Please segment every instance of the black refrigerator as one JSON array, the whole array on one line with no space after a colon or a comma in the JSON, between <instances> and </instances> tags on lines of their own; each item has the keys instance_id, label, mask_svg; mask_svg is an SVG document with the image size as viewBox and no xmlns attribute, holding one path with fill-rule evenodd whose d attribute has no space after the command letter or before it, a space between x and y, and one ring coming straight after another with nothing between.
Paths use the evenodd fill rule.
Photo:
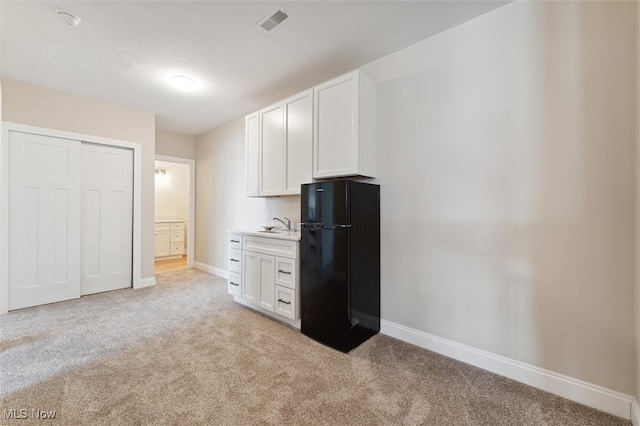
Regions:
<instances>
[{"instance_id":1,"label":"black refrigerator","mask_svg":"<svg viewBox=\"0 0 640 426\"><path fill-rule=\"evenodd\" d=\"M340 351L347 353L380 331L380 185L347 180L307 183L301 186L301 243L300 247L301 331L304 335Z\"/></svg>"}]
</instances>

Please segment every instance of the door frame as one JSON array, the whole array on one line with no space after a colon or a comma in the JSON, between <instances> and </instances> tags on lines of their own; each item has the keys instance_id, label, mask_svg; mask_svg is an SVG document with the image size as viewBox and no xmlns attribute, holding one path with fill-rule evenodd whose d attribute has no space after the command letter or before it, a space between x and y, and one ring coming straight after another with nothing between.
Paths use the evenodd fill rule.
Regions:
<instances>
[{"instance_id":1,"label":"door frame","mask_svg":"<svg viewBox=\"0 0 640 426\"><path fill-rule=\"evenodd\" d=\"M156 155L154 160L184 164L188 166L188 211L187 234L187 267L191 269L195 267L195 228L196 224L195 219L195 160L163 155Z\"/></svg>"},{"instance_id":2,"label":"door frame","mask_svg":"<svg viewBox=\"0 0 640 426\"><path fill-rule=\"evenodd\" d=\"M149 285L141 276L141 160L142 148L140 143L131 142L72 132L34 126L11 122L2 121L0 131L1 138L0 145L0 276L0 315L8 313L8 232L9 228L8 217L8 209L9 187L8 183L9 169L9 152L8 148L10 131L29 133L59 138L70 139L98 144L132 149L134 157L133 186L133 229L132 274L132 285L134 289L145 287Z\"/></svg>"}]
</instances>

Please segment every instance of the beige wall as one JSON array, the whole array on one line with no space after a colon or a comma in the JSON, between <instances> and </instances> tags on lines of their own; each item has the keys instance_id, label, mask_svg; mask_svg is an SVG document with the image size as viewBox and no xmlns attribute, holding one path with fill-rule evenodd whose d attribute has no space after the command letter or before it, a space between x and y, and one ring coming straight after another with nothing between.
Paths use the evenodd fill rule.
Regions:
<instances>
[{"instance_id":1,"label":"beige wall","mask_svg":"<svg viewBox=\"0 0 640 426\"><path fill-rule=\"evenodd\" d=\"M252 198L244 196L244 118L240 118L197 137L196 144L196 214L197 232L195 245L196 261L225 271L228 267L226 230L252 227L256 229L262 224L271 224L274 216L280 217L285 216L297 222L300 216L300 196L277 197L268 199L260 198Z\"/></svg>"},{"instance_id":2,"label":"beige wall","mask_svg":"<svg viewBox=\"0 0 640 426\"><path fill-rule=\"evenodd\" d=\"M182 220L188 220L188 198L189 188L188 184L189 166L185 164L156 161L156 167L165 170L166 175L155 175L155 219L172 218L178 218Z\"/></svg>"},{"instance_id":3,"label":"beige wall","mask_svg":"<svg viewBox=\"0 0 640 426\"><path fill-rule=\"evenodd\" d=\"M629 2L516 2L367 65L364 70L378 80L379 182L382 186L382 317L389 321L628 394L635 393L634 317L635 153L635 3Z\"/></svg>"},{"instance_id":4,"label":"beige wall","mask_svg":"<svg viewBox=\"0 0 640 426\"><path fill-rule=\"evenodd\" d=\"M378 122L379 182L382 186L382 313L383 319L624 393L635 394L636 361L634 339L635 193L635 48L635 4L630 2L516 2L362 67L378 81ZM196 261L227 270L225 230L263 222L267 209L299 210L299 199L251 199L243 196L244 124L241 118L196 138L198 221Z\"/></svg>"},{"instance_id":5,"label":"beige wall","mask_svg":"<svg viewBox=\"0 0 640 426\"><path fill-rule=\"evenodd\" d=\"M155 118L154 114L100 101L90 99L6 78L2 78L2 119L6 121L127 141L141 144L142 149L141 214L142 226L141 235L141 278L153 277L154 235L153 229L154 213L154 180L155 136Z\"/></svg>"},{"instance_id":6,"label":"beige wall","mask_svg":"<svg viewBox=\"0 0 640 426\"><path fill-rule=\"evenodd\" d=\"M175 133L159 129L156 129L156 155L162 155L195 160L196 151L195 146L196 137L192 136Z\"/></svg>"}]
</instances>

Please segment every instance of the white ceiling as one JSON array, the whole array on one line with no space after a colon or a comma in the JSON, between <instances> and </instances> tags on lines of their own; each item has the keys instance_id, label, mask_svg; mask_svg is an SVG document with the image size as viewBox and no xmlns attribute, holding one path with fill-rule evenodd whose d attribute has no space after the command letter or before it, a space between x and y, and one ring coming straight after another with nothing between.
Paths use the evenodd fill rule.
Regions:
<instances>
[{"instance_id":1,"label":"white ceiling","mask_svg":"<svg viewBox=\"0 0 640 426\"><path fill-rule=\"evenodd\" d=\"M198 135L224 123L355 68L487 12L512 0L372 1L307 1L281 2L257 1L94 1L0 1L0 75L13 79L152 112L157 115L157 128L190 135ZM280 6L292 17L270 35L255 26L258 22ZM174 74L191 75L200 85L202 90L192 93L177 92L166 84L166 78ZM80 17L83 22L77 27L70 27L55 15L55 9L64 9Z\"/></svg>"}]
</instances>

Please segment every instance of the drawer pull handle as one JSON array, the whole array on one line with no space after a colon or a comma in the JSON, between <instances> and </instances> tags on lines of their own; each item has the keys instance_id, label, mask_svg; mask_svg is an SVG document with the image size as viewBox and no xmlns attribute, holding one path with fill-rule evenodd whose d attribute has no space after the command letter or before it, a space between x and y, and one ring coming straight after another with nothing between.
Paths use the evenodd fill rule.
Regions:
<instances>
[{"instance_id":1,"label":"drawer pull handle","mask_svg":"<svg viewBox=\"0 0 640 426\"><path fill-rule=\"evenodd\" d=\"M231 285L238 286L241 284L235 283L232 281L229 282Z\"/></svg>"},{"instance_id":2,"label":"drawer pull handle","mask_svg":"<svg viewBox=\"0 0 640 426\"><path fill-rule=\"evenodd\" d=\"M230 260L234 262L239 262L239 260L231 258Z\"/></svg>"},{"instance_id":3,"label":"drawer pull handle","mask_svg":"<svg viewBox=\"0 0 640 426\"><path fill-rule=\"evenodd\" d=\"M287 274L289 275L292 273L287 271L282 270L278 270L279 273Z\"/></svg>"},{"instance_id":4,"label":"drawer pull handle","mask_svg":"<svg viewBox=\"0 0 640 426\"><path fill-rule=\"evenodd\" d=\"M238 243L241 241L237 240L230 240L230 242L234 243Z\"/></svg>"},{"instance_id":5,"label":"drawer pull handle","mask_svg":"<svg viewBox=\"0 0 640 426\"><path fill-rule=\"evenodd\" d=\"M278 302L280 302L288 305L292 303L290 301L286 301L282 299L278 299Z\"/></svg>"}]
</instances>

